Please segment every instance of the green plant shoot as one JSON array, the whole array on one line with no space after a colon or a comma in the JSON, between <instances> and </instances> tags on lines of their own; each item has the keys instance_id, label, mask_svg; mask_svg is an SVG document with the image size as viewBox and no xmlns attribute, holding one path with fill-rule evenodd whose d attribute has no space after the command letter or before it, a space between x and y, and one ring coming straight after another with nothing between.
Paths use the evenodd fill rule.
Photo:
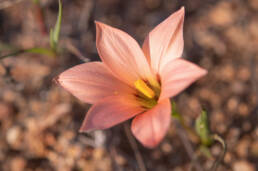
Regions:
<instances>
[{"instance_id":1,"label":"green plant shoot","mask_svg":"<svg viewBox=\"0 0 258 171\"><path fill-rule=\"evenodd\" d=\"M52 50L54 51L58 50L57 49L59 38L61 28L62 12L62 4L61 0L59 0L59 8L57 20L55 26L53 30L51 27L50 32L50 45Z\"/></svg>"},{"instance_id":2,"label":"green plant shoot","mask_svg":"<svg viewBox=\"0 0 258 171\"><path fill-rule=\"evenodd\" d=\"M213 140L212 136L210 135L210 131L209 127L208 120L207 112L203 110L201 114L198 117L195 122L195 129L201 140L201 142L203 145L210 146L212 144Z\"/></svg>"}]
</instances>

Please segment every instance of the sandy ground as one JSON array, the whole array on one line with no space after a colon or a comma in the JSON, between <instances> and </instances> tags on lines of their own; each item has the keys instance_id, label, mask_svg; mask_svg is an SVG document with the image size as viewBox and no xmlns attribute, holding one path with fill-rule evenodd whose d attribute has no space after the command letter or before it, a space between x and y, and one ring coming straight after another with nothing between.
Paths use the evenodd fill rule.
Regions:
<instances>
[{"instance_id":1,"label":"sandy ground","mask_svg":"<svg viewBox=\"0 0 258 171\"><path fill-rule=\"evenodd\" d=\"M207 110L211 123L211 130L224 138L228 145L228 152L223 163L218 170L223 171L258 171L258 107L257 102L258 86L258 0L209 0L205 1L197 0L132 0L128 1L120 0L63 0L63 19L60 46L65 49L56 57L51 57L43 55L27 54L7 58L0 61L0 170L7 171L46 171L56 170L61 171L79 170L92 171L129 171L140 170L134 153L137 147L140 154L144 161L143 166L149 171L185 171L191 167L191 161L172 123L168 134L160 146L152 150L144 148L137 141L136 147L132 145L129 140L133 141L126 132L129 123L119 125L104 131L96 131L89 134L80 134L78 130L87 110L90 106L79 101L54 83L52 79L67 68L84 62L71 49L71 44L86 57L85 61L94 61L99 60L95 45L95 29L94 20L101 21L125 31L142 43L147 33L156 25L182 6L186 8L184 30L185 48L183 57L201 66L209 71L208 75L201 79L175 98L179 109L189 126L193 127L194 121L200 112L202 107ZM55 23L58 6L57 0L46 0L41 3L44 19L43 25L39 19L37 8L31 1L23 1L16 3L12 0L0 0L0 55L12 52L13 47L19 48L48 47L48 31ZM199 162L207 170L221 151L220 145L216 144L211 147L213 157L209 158L199 155ZM199 154L199 143L191 142L197 154ZM8 1L12 3L8 8L2 5Z\"/></svg>"}]
</instances>

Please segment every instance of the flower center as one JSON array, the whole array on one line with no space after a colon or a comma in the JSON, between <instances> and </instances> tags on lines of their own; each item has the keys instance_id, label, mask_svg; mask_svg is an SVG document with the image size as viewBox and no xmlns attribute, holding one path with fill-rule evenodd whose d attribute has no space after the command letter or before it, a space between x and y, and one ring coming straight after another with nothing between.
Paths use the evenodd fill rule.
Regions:
<instances>
[{"instance_id":1,"label":"flower center","mask_svg":"<svg viewBox=\"0 0 258 171\"><path fill-rule=\"evenodd\" d=\"M138 93L137 93L136 97L137 99L140 103L142 107L150 109L150 108L154 107L157 103L158 97L159 99L160 91L160 86L158 82L156 80L154 85L153 83L154 83L152 79L151 83L147 81L142 81L144 80L140 79L136 81L135 80L134 85L135 87Z\"/></svg>"},{"instance_id":2,"label":"flower center","mask_svg":"<svg viewBox=\"0 0 258 171\"><path fill-rule=\"evenodd\" d=\"M149 98L153 98L155 95L154 91L142 80L140 79L136 81L135 80L134 86L135 84L135 87L138 91L144 95Z\"/></svg>"}]
</instances>

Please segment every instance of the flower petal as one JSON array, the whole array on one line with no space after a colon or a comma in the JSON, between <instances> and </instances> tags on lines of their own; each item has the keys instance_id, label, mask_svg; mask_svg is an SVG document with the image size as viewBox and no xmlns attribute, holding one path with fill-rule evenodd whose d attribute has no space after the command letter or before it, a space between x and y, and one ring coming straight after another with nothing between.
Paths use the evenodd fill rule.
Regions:
<instances>
[{"instance_id":1,"label":"flower petal","mask_svg":"<svg viewBox=\"0 0 258 171\"><path fill-rule=\"evenodd\" d=\"M161 71L160 75L161 79L161 93L159 101L176 95L186 88L195 81L206 74L208 72L207 71L192 63L182 59L177 59L170 61Z\"/></svg>"},{"instance_id":2,"label":"flower petal","mask_svg":"<svg viewBox=\"0 0 258 171\"><path fill-rule=\"evenodd\" d=\"M126 33L120 30L96 21L96 33L97 31L96 40L96 45L100 56L102 60L117 77L130 85L132 85L137 80L141 78L145 78L150 77L151 73L149 65L141 49L137 42L130 36Z\"/></svg>"},{"instance_id":3,"label":"flower petal","mask_svg":"<svg viewBox=\"0 0 258 171\"><path fill-rule=\"evenodd\" d=\"M89 63L85 63L71 68L67 70L60 74L56 80L61 86L78 98L83 101L87 103L94 103L107 96L125 94L130 94L135 91L127 85L122 82L112 75L111 71L101 62L91 62Z\"/></svg>"},{"instance_id":4,"label":"flower petal","mask_svg":"<svg viewBox=\"0 0 258 171\"><path fill-rule=\"evenodd\" d=\"M124 96L111 96L101 100L97 103L91 107L86 116L80 129L80 131L89 131L99 129L104 129L109 128L117 124L127 120L136 115L144 111L144 109L139 106L133 98L134 97Z\"/></svg>"},{"instance_id":5,"label":"flower petal","mask_svg":"<svg viewBox=\"0 0 258 171\"><path fill-rule=\"evenodd\" d=\"M165 99L153 108L146 112L135 117L132 122L131 129L135 137L145 146L151 148L153 148L159 144L160 142L164 137L168 129L170 124L171 115L171 107L169 99Z\"/></svg>"},{"instance_id":6,"label":"flower petal","mask_svg":"<svg viewBox=\"0 0 258 171\"><path fill-rule=\"evenodd\" d=\"M181 57L183 50L184 43L183 38L183 33L184 11L184 7L181 8L181 9L174 13L161 23L154 28L149 34L146 38L142 47L145 55L148 59L151 65L151 66L155 73L158 73L160 69L161 68L169 61L176 58Z\"/></svg>"}]
</instances>

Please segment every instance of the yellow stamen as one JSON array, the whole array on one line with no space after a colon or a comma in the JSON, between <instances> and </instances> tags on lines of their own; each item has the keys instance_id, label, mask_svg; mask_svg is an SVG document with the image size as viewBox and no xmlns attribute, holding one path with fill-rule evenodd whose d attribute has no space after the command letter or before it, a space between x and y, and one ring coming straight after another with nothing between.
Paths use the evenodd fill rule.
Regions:
<instances>
[{"instance_id":1,"label":"yellow stamen","mask_svg":"<svg viewBox=\"0 0 258 171\"><path fill-rule=\"evenodd\" d=\"M136 81L135 80L134 84L137 90L143 94L147 97L149 98L153 98L155 95L154 91L150 88L148 86L143 80L140 79Z\"/></svg>"}]
</instances>

